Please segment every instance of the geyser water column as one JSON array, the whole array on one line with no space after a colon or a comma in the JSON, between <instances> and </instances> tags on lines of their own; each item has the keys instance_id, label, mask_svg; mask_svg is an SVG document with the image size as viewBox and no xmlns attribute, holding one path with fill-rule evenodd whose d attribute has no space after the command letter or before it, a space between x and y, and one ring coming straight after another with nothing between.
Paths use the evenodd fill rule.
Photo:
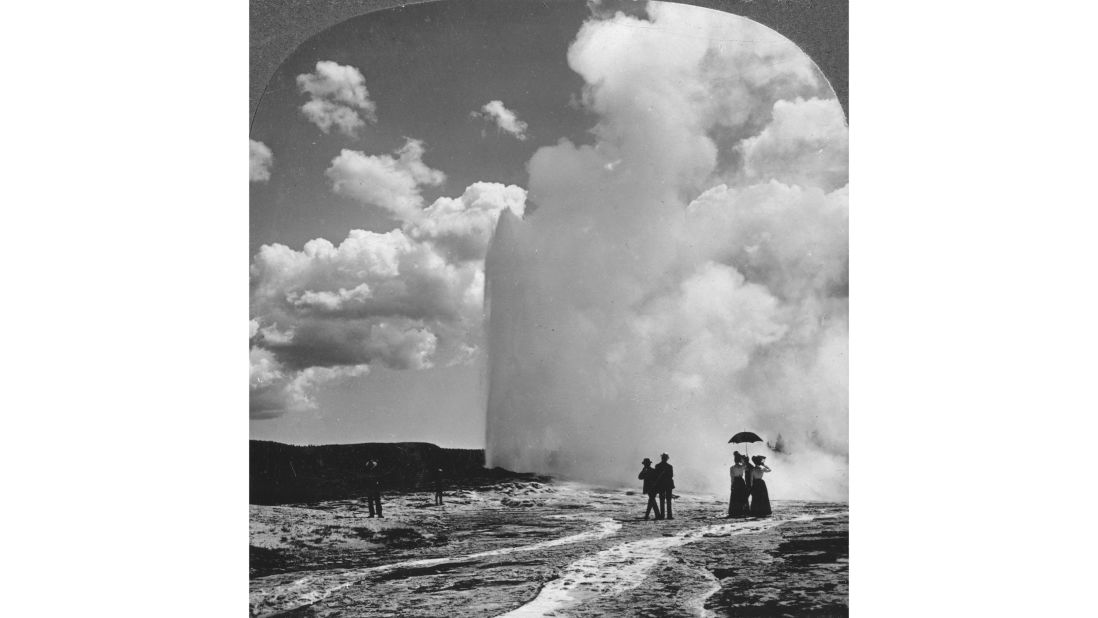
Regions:
<instances>
[{"instance_id":1,"label":"geyser water column","mask_svg":"<svg viewBox=\"0 0 1098 618\"><path fill-rule=\"evenodd\" d=\"M600 483L634 483L640 459L670 452L680 488L725 492L732 449L725 442L735 432L747 428L773 440L781 433L785 448L769 455L775 474L768 481L773 496L845 499L847 466L847 127L834 93L815 65L792 42L748 19L687 5L649 3L647 20L620 14L586 21L568 51L568 63L585 81L582 103L598 119L589 145L564 141L538 150L528 164L530 201L538 206L524 218L501 214L486 264L489 368L488 373L487 454L489 464Z\"/></svg>"}]
</instances>

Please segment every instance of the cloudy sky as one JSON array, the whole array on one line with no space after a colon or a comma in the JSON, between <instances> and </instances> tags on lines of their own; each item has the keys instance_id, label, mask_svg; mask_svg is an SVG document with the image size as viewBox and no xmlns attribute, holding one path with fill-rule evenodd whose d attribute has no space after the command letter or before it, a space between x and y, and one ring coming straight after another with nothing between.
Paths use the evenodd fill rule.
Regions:
<instances>
[{"instance_id":1,"label":"cloudy sky","mask_svg":"<svg viewBox=\"0 0 1098 618\"><path fill-rule=\"evenodd\" d=\"M630 84L645 82L645 71L598 97L596 83L615 80L574 48L584 22L608 21L607 53L631 54L654 45L680 46L704 33L717 69L748 72L774 66L761 43L747 55L723 50L743 44L743 30L702 27L697 8L666 4L658 20L636 2L590 7L582 3L525 3L478 1L434 3L369 15L343 23L305 43L274 75L257 109L251 132L251 405L251 437L297 443L421 440L462 447L484 447L486 382L484 315L484 261L492 231L502 212L537 219L538 195L528 196L532 166L540 180L567 175L569 159L553 156L589 146L599 150L598 169L639 162L625 153L611 161L603 149L632 126L629 117L615 119L615 95L634 101ZM696 141L682 153L704 159L688 182L672 181L678 193L665 200L697 201L694 210L754 199L738 190L772 181L829 195L846 185L845 125L831 89L799 58L771 72L782 77L747 76L763 86L744 90L722 75L680 85L671 74L655 90L637 91L672 120L669 128ZM726 119L698 126L697 114L676 112L700 103ZM845 285L845 191L841 192L841 235L842 279ZM758 201L765 206L780 189L770 187ZM574 178L584 178L591 170L576 169ZM659 64L661 53L654 52L647 62ZM728 223L717 217L705 229ZM660 146L641 139L638 147Z\"/></svg>"},{"instance_id":2,"label":"cloudy sky","mask_svg":"<svg viewBox=\"0 0 1098 618\"><path fill-rule=\"evenodd\" d=\"M564 138L589 142L593 116L579 105L583 81L567 64L567 48L590 11L581 3L445 2L368 15L341 24L307 42L285 62L272 79L258 107L251 129L251 276L252 280L251 437L297 443L353 442L371 440L428 440L451 446L480 447L484 444L483 257L499 208L525 211L526 162L538 148Z\"/></svg>"}]
</instances>

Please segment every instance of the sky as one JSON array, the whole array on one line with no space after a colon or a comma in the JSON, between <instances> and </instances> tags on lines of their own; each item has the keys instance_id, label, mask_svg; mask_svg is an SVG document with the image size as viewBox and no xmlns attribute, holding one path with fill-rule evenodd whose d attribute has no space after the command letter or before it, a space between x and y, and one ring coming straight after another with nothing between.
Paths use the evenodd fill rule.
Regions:
<instances>
[{"instance_id":1,"label":"sky","mask_svg":"<svg viewBox=\"0 0 1098 618\"><path fill-rule=\"evenodd\" d=\"M252 319L265 327L299 321L255 300L255 287L271 277L256 277L257 256L264 245L278 244L299 252L311 240L323 238L338 246L353 229L382 233L400 229L401 220L353 191L335 191L327 170L344 150L371 156L390 156L414 139L423 146L422 164L445 175L441 180L417 186L425 206L442 197L459 197L477 181L524 187L527 179L526 162L538 148L563 138L589 142L594 116L577 104L584 82L567 64L567 47L590 12L583 3L523 3L482 1L423 4L365 15L337 25L303 44L274 74L257 108L251 129L252 172L250 218L250 250L253 286ZM304 367L286 367L253 338L251 437L300 444L422 440L453 447L481 448L484 444L485 356L478 352L461 361L421 362L415 370L400 362L369 362L367 371L312 381L295 400L280 393ZM350 85L346 92L325 94L323 80ZM520 140L506 114L516 114L525 127ZM310 116L302 109L316 98L321 102L310 109L330 111ZM317 63L331 63L332 73L318 73ZM329 363L325 366L349 374L354 370ZM299 81L303 74L316 79Z\"/></svg>"},{"instance_id":2,"label":"sky","mask_svg":"<svg viewBox=\"0 0 1098 618\"><path fill-rule=\"evenodd\" d=\"M508 247L518 266L497 277L497 308L507 306L505 285L539 310L516 312L525 338L527 364L515 363L507 381L560 403L591 386L582 379L602 369L540 352L541 342L560 340L564 350L593 323L599 327L586 338L623 357L645 359L671 371L659 377L684 388L704 378L750 380L753 372L771 375L842 344L833 380L810 376L817 394L841 387L843 398L828 397L827 414L841 408L841 446L845 457L845 122L828 82L792 43L726 14L673 4L477 2L428 3L364 16L336 26L302 45L276 73L259 103L251 130L251 437L299 444L420 440L452 447L485 447L488 378L502 371L486 363L485 257L500 216L530 224L521 247ZM729 395L756 402L755 419L765 423L767 393L714 388L710 396ZM676 272L667 286L628 285L641 263L645 273ZM792 322L820 319L842 326L806 334ZM634 194L597 173L633 177ZM699 343L667 357L659 355L688 336ZM540 378L577 385L564 391L539 388ZM806 261L799 243L809 243L825 255ZM599 307L630 299L628 314ZM636 368L629 379L653 380L653 372ZM760 248L774 259L742 260ZM676 228L677 215L702 212ZM757 214L731 214L739 203ZM768 248L771 234L790 239ZM741 359L711 363L713 354ZM598 242L581 241L594 229Z\"/></svg>"}]
</instances>

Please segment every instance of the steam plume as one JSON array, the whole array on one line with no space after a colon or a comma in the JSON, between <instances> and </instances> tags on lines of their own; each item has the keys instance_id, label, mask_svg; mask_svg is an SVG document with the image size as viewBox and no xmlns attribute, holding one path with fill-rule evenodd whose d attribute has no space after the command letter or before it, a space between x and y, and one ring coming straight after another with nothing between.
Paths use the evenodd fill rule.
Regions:
<instances>
[{"instance_id":1,"label":"steam plume","mask_svg":"<svg viewBox=\"0 0 1098 618\"><path fill-rule=\"evenodd\" d=\"M766 453L775 472L768 480L773 498L847 498L847 131L842 111L829 85L809 58L782 36L745 18L684 5L650 2L647 21L623 15L587 20L569 49L568 62L585 80L584 105L598 116L592 145L566 141L538 150L529 162L529 198L538 207L523 218L503 211L487 259L489 378L487 449L490 464L597 482L634 483L641 458L669 452L681 489L726 491L732 447L725 442L735 431L749 429L772 441L782 434L781 454L753 444L751 454Z\"/></svg>"}]
</instances>

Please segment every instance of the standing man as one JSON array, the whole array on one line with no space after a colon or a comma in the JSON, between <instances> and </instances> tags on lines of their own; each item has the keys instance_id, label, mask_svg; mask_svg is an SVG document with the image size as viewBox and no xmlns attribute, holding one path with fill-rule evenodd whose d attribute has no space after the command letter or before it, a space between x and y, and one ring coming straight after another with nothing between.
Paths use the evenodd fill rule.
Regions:
<instances>
[{"instance_id":1,"label":"standing man","mask_svg":"<svg viewBox=\"0 0 1098 618\"><path fill-rule=\"evenodd\" d=\"M440 507L443 503L443 469L439 467L433 471L433 480L435 495L435 505Z\"/></svg>"},{"instance_id":2,"label":"standing man","mask_svg":"<svg viewBox=\"0 0 1098 618\"><path fill-rule=\"evenodd\" d=\"M383 517L381 502L381 476L377 460L369 460L366 464L366 493L369 509L369 518L375 517L375 508L377 517Z\"/></svg>"},{"instance_id":3,"label":"standing man","mask_svg":"<svg viewBox=\"0 0 1098 618\"><path fill-rule=\"evenodd\" d=\"M665 519L669 520L673 519L672 510L672 491L675 487L673 476L673 466L668 463L669 455L664 452L661 456L661 462L655 466L654 470L656 474L655 483L659 496L660 507Z\"/></svg>"},{"instance_id":4,"label":"standing man","mask_svg":"<svg viewBox=\"0 0 1098 618\"><path fill-rule=\"evenodd\" d=\"M651 466L652 461L648 458L644 458L642 462L642 469L637 479L643 480L643 492L648 496L648 501L644 517L645 521L649 519L649 514L654 511L656 520L663 519L663 514L656 500L657 491L655 482L656 472Z\"/></svg>"}]
</instances>

